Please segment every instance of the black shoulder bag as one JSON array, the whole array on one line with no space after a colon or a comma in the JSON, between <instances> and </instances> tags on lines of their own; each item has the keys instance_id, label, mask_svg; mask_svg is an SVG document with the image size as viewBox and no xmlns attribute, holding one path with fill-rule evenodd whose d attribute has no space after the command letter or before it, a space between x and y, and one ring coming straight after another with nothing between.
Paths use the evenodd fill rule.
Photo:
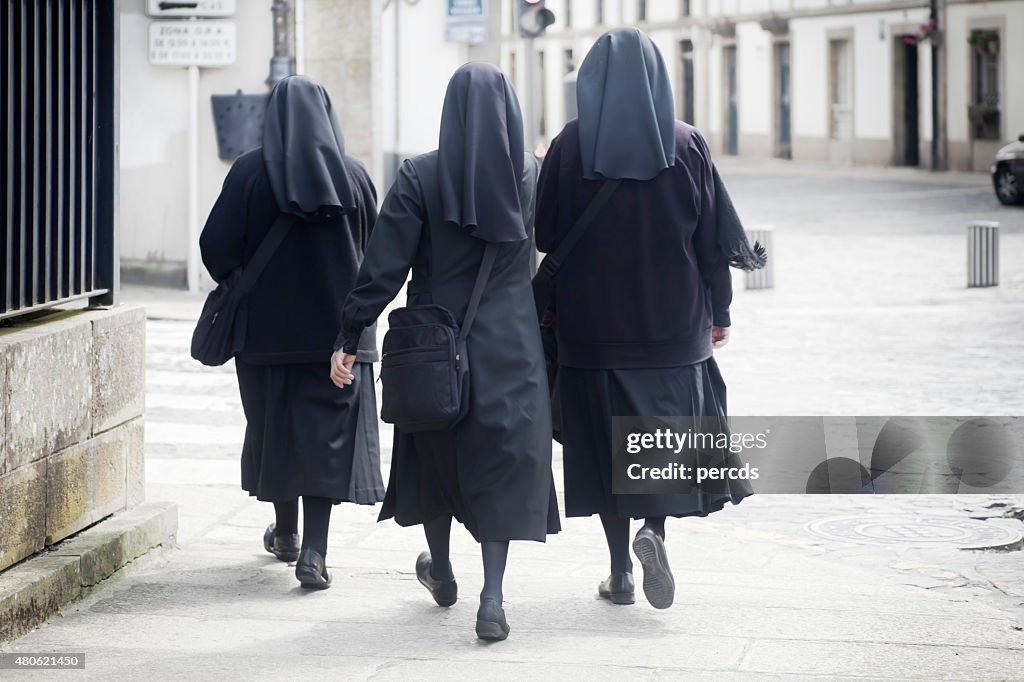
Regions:
<instances>
[{"instance_id":1,"label":"black shoulder bag","mask_svg":"<svg viewBox=\"0 0 1024 682\"><path fill-rule=\"evenodd\" d=\"M245 325L236 319L241 302L251 289L283 240L294 219L289 214L281 213L259 245L247 265L234 271L213 290L209 293L193 334L191 345L191 356L206 366L221 366L241 349L244 341Z\"/></svg>"},{"instance_id":2,"label":"black shoulder bag","mask_svg":"<svg viewBox=\"0 0 1024 682\"><path fill-rule=\"evenodd\" d=\"M555 336L555 295L554 278L565 259L577 244L589 227L598 213L620 184L622 180L606 180L555 250L544 257L532 282L533 292L540 326L550 388L555 388L558 363L557 356L557 342Z\"/></svg>"},{"instance_id":3,"label":"black shoulder bag","mask_svg":"<svg viewBox=\"0 0 1024 682\"><path fill-rule=\"evenodd\" d=\"M408 433L450 429L465 417L470 407L469 391L470 365L466 343L500 244L487 243L462 325L458 325L450 309L434 304L403 307L392 311L388 317L389 329L384 338L380 379L382 384L381 419Z\"/></svg>"}]
</instances>

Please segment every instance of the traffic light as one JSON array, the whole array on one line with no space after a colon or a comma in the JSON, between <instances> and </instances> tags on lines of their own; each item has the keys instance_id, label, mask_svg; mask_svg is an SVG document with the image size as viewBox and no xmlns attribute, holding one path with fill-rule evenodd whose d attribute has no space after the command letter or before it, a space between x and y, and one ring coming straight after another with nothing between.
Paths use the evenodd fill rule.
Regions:
<instances>
[{"instance_id":1,"label":"traffic light","mask_svg":"<svg viewBox=\"0 0 1024 682\"><path fill-rule=\"evenodd\" d=\"M553 13L545 7L545 0L518 0L519 9L518 16L519 35L524 38L534 38L542 36L546 30L555 20Z\"/></svg>"}]
</instances>

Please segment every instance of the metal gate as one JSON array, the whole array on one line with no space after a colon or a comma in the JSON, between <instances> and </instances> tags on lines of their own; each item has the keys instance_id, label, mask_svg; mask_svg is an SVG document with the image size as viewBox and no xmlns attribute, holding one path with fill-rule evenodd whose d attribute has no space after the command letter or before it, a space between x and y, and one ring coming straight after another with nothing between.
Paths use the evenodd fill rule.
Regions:
<instances>
[{"instance_id":1,"label":"metal gate","mask_svg":"<svg viewBox=\"0 0 1024 682\"><path fill-rule=\"evenodd\" d=\"M7 318L85 297L95 304L114 304L118 287L115 132L116 128L116 61L115 2L104 0L5 0L0 11L2 66L0 77L3 181L0 244L0 318Z\"/></svg>"}]
</instances>

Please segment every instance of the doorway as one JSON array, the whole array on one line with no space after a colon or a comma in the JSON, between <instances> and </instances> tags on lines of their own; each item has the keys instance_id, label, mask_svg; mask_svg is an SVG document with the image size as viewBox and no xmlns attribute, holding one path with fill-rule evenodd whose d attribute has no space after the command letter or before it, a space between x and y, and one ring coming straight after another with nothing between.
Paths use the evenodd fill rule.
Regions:
<instances>
[{"instance_id":1,"label":"doorway","mask_svg":"<svg viewBox=\"0 0 1024 682\"><path fill-rule=\"evenodd\" d=\"M775 136L774 157L788 159L792 158L791 139L791 104L790 47L789 42L779 42L774 45L775 116Z\"/></svg>"},{"instance_id":2,"label":"doorway","mask_svg":"<svg viewBox=\"0 0 1024 682\"><path fill-rule=\"evenodd\" d=\"M848 164L852 162L854 133L853 104L854 93L853 80L853 57L850 37L836 37L829 40L829 60L828 65L829 87L829 129L828 160L833 163Z\"/></svg>"},{"instance_id":3,"label":"doorway","mask_svg":"<svg viewBox=\"0 0 1024 682\"><path fill-rule=\"evenodd\" d=\"M680 70L680 85L679 89L680 113L679 118L688 124L695 125L694 92L694 52L692 39L685 39L679 42Z\"/></svg>"},{"instance_id":4,"label":"doorway","mask_svg":"<svg viewBox=\"0 0 1024 682\"><path fill-rule=\"evenodd\" d=\"M726 79L725 152L730 155L738 155L738 125L736 45L729 45L724 48L724 56Z\"/></svg>"},{"instance_id":5,"label":"doorway","mask_svg":"<svg viewBox=\"0 0 1024 682\"><path fill-rule=\"evenodd\" d=\"M904 166L916 166L920 165L919 94L919 51L916 41L905 39L905 36L896 36L893 52L894 58L893 98L894 106L894 134L893 138L894 164Z\"/></svg>"}]
</instances>

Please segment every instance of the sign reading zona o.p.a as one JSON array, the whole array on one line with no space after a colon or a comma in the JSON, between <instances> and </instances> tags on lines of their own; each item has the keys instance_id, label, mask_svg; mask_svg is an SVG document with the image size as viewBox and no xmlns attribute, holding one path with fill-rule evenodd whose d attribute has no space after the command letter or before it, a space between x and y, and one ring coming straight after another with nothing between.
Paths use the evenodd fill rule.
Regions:
<instances>
[{"instance_id":1,"label":"sign reading zona o.p.a","mask_svg":"<svg viewBox=\"0 0 1024 682\"><path fill-rule=\"evenodd\" d=\"M236 59L236 27L233 21L196 21L182 20L151 22L149 29L149 62L155 66L185 66L218 67L232 65Z\"/></svg>"}]
</instances>

